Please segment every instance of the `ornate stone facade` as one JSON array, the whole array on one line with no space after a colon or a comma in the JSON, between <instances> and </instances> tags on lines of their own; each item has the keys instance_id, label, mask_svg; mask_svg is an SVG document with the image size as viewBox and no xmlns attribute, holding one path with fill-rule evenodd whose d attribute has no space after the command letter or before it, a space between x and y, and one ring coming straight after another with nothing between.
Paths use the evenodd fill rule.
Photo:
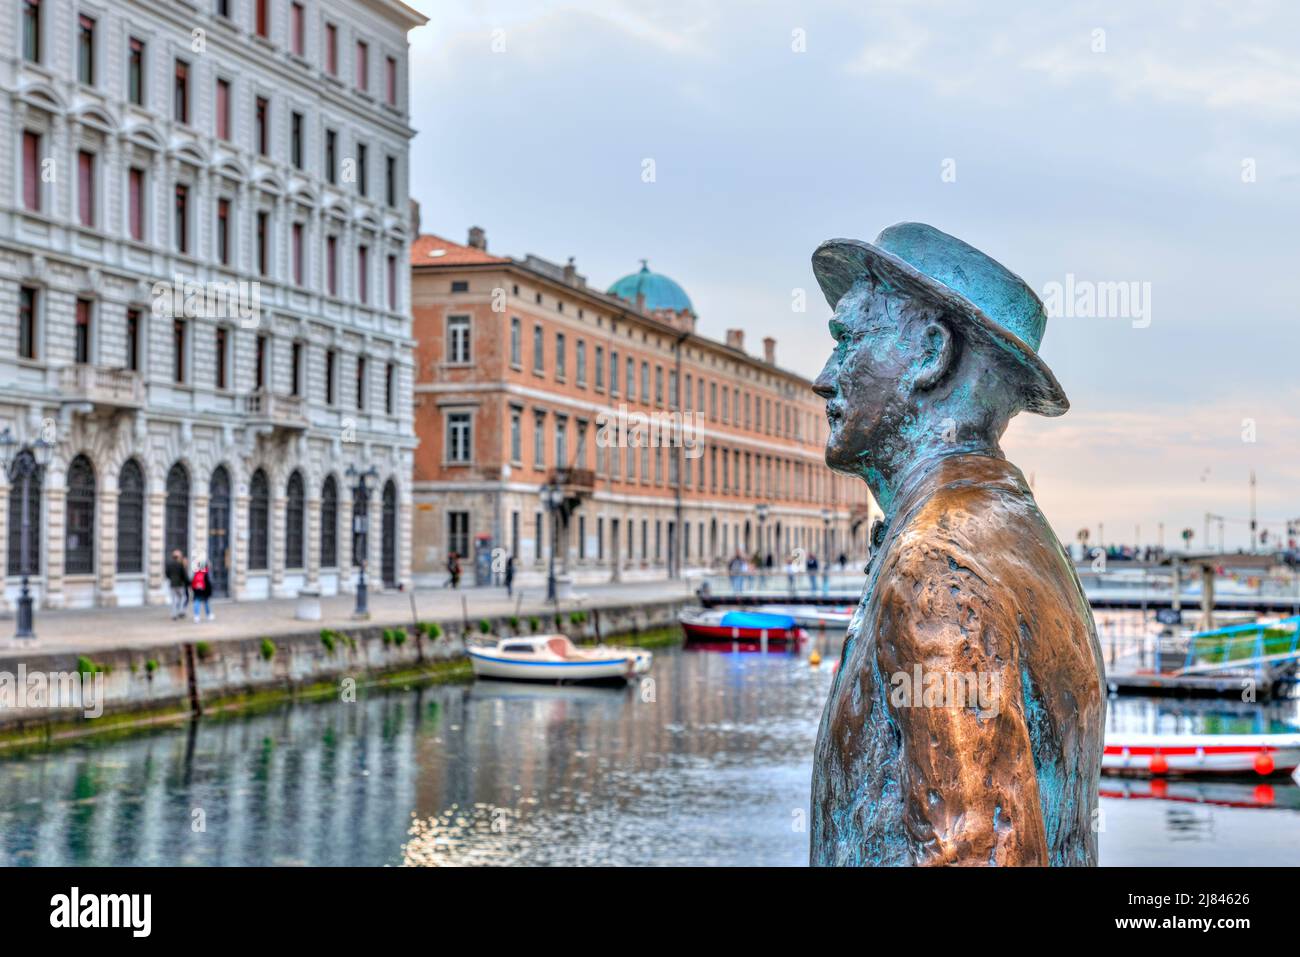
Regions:
<instances>
[{"instance_id":1,"label":"ornate stone facade","mask_svg":"<svg viewBox=\"0 0 1300 957\"><path fill-rule=\"evenodd\" d=\"M233 0L229 3L24 1L0 22L0 331L0 420L24 445L43 435L56 444L29 514L37 539L32 559L33 588L47 608L165 602L164 558L174 546L214 566L219 593L238 599L293 595L302 586L345 592L354 588L353 482L346 471L373 469L366 554L374 588L410 583L411 476L415 441L411 410L412 348L406 263L411 232L406 173L409 137L406 33L426 18L395 0ZM0 474L0 531L5 569L0 607L12 604L18 584L19 492ZM206 304L190 309L172 290L197 291Z\"/></svg>"}]
</instances>

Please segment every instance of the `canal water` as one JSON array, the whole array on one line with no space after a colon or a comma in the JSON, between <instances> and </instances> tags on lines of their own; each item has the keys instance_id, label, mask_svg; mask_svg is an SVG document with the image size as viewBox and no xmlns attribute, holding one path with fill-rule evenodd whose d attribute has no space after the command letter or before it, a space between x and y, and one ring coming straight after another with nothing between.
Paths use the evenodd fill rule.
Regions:
<instances>
[{"instance_id":1,"label":"canal water","mask_svg":"<svg viewBox=\"0 0 1300 957\"><path fill-rule=\"evenodd\" d=\"M820 669L801 656L671 649L657 652L652 684L622 689L533 686L494 682L370 692L355 704L331 700L291 704L258 714L219 718L115 740L88 741L40 753L0 758L0 865L394 865L539 864L570 865L805 865L811 752L836 653L828 647ZM1287 780L1170 784L1103 779L1101 861L1105 865L1294 864L1300 861L1300 789ZM1288 730L1299 724L1295 702L1267 708L1124 699L1112 702L1110 720L1136 730L1206 731Z\"/></svg>"}]
</instances>

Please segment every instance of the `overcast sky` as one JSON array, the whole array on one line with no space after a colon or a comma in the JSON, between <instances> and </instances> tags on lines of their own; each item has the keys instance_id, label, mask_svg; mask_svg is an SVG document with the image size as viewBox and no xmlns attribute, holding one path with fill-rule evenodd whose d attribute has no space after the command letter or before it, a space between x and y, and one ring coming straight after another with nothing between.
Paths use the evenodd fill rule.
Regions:
<instances>
[{"instance_id":1,"label":"overcast sky","mask_svg":"<svg viewBox=\"0 0 1300 957\"><path fill-rule=\"evenodd\" d=\"M462 242L468 226L481 224L495 253L575 260L591 284L604 288L646 258L691 295L705 335L743 326L751 353L773 334L780 363L812 378L830 351L826 307L810 270L810 253L826 237L873 239L882 227L903 220L925 221L975 244L1020 274L1042 295L1051 284L1135 282L1149 310L1119 318L1062 316L1050 320L1042 350L1074 404L1064 418L1017 417L1004 442L1063 539L1104 522L1106 541L1153 543L1162 521L1168 546L1187 525L1202 545L1206 511L1224 516L1227 547L1248 544L1249 471L1258 472L1258 516L1275 537L1300 510L1300 337L1295 320L1300 293L1300 13L1285 3L735 2L704 0L468 2L412 0L432 21L412 34L412 194L422 205L423 228ZM794 290L807 291L806 312L792 309ZM654 162L654 182L644 182L645 160Z\"/></svg>"}]
</instances>

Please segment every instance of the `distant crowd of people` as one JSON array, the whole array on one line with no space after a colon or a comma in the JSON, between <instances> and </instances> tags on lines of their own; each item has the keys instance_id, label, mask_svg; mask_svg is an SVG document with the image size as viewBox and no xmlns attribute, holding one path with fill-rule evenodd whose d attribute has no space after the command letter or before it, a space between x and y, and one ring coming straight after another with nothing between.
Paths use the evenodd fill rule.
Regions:
<instances>
[{"instance_id":1,"label":"distant crowd of people","mask_svg":"<svg viewBox=\"0 0 1300 957\"><path fill-rule=\"evenodd\" d=\"M192 604L193 610L193 621L198 624L201 620L201 610L205 613L207 621L213 621L215 617L211 609L210 599L212 592L211 572L206 561L196 561L194 570L191 574L188 559L178 550L174 550L165 566L164 572L170 588L172 620L183 618Z\"/></svg>"},{"instance_id":2,"label":"distant crowd of people","mask_svg":"<svg viewBox=\"0 0 1300 957\"><path fill-rule=\"evenodd\" d=\"M728 564L728 573L733 591L742 592L748 587L759 588L767 587L768 578L778 574L774 555L769 552L764 556L756 552L747 558L738 549ZM807 574L810 588L815 591L819 588L824 592L829 591L829 579L831 564L822 564L814 553L805 554L799 553L790 557L784 564L784 572L790 592L797 591L802 575ZM841 573L846 569L848 559L846 554L840 553L834 563Z\"/></svg>"}]
</instances>

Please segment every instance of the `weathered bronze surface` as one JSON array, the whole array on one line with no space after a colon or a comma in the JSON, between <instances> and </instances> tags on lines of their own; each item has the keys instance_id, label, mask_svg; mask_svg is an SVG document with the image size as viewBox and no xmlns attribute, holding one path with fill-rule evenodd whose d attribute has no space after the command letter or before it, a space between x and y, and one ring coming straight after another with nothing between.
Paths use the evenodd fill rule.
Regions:
<instances>
[{"instance_id":1,"label":"weathered bronze surface","mask_svg":"<svg viewBox=\"0 0 1300 957\"><path fill-rule=\"evenodd\" d=\"M813 257L816 276L835 312L830 325L837 346L813 387L828 403L827 465L866 480L884 511L860 604L851 623L818 736L813 776L811 862L816 865L1092 865L1096 863L1096 809L1104 724L1103 665L1091 612L1071 564L1018 469L1004 459L998 442L1010 418L1022 409L1057 416L1069 407L1063 391L1037 353L1046 320L1040 301L1023 281L977 250L927 225L901 224L884 231L874 244L839 239L821 245Z\"/></svg>"}]
</instances>

